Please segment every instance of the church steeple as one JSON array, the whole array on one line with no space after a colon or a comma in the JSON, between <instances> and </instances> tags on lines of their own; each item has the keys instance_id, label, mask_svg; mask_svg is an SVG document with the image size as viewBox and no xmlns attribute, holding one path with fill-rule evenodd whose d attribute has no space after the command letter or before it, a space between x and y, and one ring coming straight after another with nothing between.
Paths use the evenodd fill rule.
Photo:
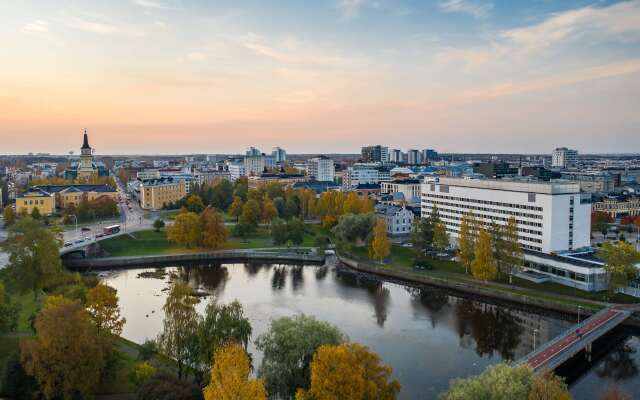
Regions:
<instances>
[{"instance_id":1,"label":"church steeple","mask_svg":"<svg viewBox=\"0 0 640 400\"><path fill-rule=\"evenodd\" d=\"M91 148L88 143L88 137L86 127L84 130L84 138L83 147L82 145L81 149L91 149Z\"/></svg>"}]
</instances>

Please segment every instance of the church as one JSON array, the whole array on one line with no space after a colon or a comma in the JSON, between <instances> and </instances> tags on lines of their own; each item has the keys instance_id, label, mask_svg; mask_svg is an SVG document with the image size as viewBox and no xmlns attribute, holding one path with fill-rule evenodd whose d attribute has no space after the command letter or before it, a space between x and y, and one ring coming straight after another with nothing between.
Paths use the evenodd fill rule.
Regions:
<instances>
[{"instance_id":1,"label":"church","mask_svg":"<svg viewBox=\"0 0 640 400\"><path fill-rule=\"evenodd\" d=\"M84 135L83 144L81 148L80 160L72 162L69 168L65 170L64 175L66 179L80 179L87 180L95 176L108 176L110 175L108 170L102 162L97 162L93 160L93 150L90 146L88 140L88 134L85 128Z\"/></svg>"}]
</instances>

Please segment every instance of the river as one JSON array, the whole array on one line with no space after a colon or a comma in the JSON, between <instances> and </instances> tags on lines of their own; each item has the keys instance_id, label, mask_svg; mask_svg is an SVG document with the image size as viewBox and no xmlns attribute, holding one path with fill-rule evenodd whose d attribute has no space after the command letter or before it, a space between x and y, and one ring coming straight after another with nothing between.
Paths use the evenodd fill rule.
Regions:
<instances>
[{"instance_id":1,"label":"river","mask_svg":"<svg viewBox=\"0 0 640 400\"><path fill-rule=\"evenodd\" d=\"M573 324L558 317L451 295L444 291L432 288L415 288L376 280L326 267L228 264L220 266L186 266L166 268L168 274L161 278L140 278L137 274L154 268L122 270L108 273L104 281L118 290L123 316L127 319L122 336L141 344L147 338L155 338L161 329L163 316L162 309L171 279L184 279L197 289L212 294L197 305L198 312L203 312L208 301L230 302L237 299L243 306L253 328L253 338L266 331L272 319L303 313L335 324L353 340L366 345L381 355L384 361L393 367L394 375L402 384L401 399L433 399L448 387L449 379L479 374L489 365L508 359L517 359L533 349L534 333L538 346ZM585 373L570 377L571 390L576 399L596 399L601 390L614 383L636 398L640 398L640 380L638 374L640 341L636 332L617 332L605 355L592 362ZM256 367L262 359L258 351L250 344ZM569 366L568 377L577 369Z\"/></svg>"}]
</instances>

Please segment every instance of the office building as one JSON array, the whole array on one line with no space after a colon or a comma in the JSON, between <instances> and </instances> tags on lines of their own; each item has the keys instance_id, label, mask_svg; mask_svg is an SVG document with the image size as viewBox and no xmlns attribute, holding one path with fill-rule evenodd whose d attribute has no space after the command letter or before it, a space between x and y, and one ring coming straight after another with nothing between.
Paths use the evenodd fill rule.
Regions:
<instances>
[{"instance_id":1,"label":"office building","mask_svg":"<svg viewBox=\"0 0 640 400\"><path fill-rule=\"evenodd\" d=\"M31 188L25 193L16 199L16 210L19 211L23 209L30 213L34 205L37 206L41 215L52 215L58 210L64 209L70 206L78 207L83 199L91 202L105 196L117 203L118 197L117 191L114 187L107 185L77 184L72 185L49 185L35 186ZM52 198L52 203L47 200L48 196Z\"/></svg>"},{"instance_id":2,"label":"office building","mask_svg":"<svg viewBox=\"0 0 640 400\"><path fill-rule=\"evenodd\" d=\"M235 162L231 162L227 164L229 173L230 179L233 182L242 177L247 175L246 173L245 164L243 163Z\"/></svg>"},{"instance_id":3,"label":"office building","mask_svg":"<svg viewBox=\"0 0 640 400\"><path fill-rule=\"evenodd\" d=\"M407 163L410 165L417 165L421 163L421 154L418 150L414 149L409 149L407 152Z\"/></svg>"},{"instance_id":4,"label":"office building","mask_svg":"<svg viewBox=\"0 0 640 400\"><path fill-rule=\"evenodd\" d=\"M547 253L571 250L590 246L590 219L591 211L590 196L581 195L579 185L571 183L531 183L500 180L480 180L457 178L439 178L436 182L422 184L422 217L428 217L433 206L437 207L441 218L452 238L457 239L461 220L466 213L471 213L488 229L493 222L504 226L512 216L516 218L519 234L519 241L524 249Z\"/></svg>"},{"instance_id":5,"label":"office building","mask_svg":"<svg viewBox=\"0 0 640 400\"><path fill-rule=\"evenodd\" d=\"M332 159L325 156L319 156L307 160L306 167L306 172L308 177L317 181L334 181L335 177L335 167Z\"/></svg>"},{"instance_id":6,"label":"office building","mask_svg":"<svg viewBox=\"0 0 640 400\"><path fill-rule=\"evenodd\" d=\"M172 177L145 181L142 181L139 189L140 197L140 206L146 210L159 210L185 197L188 193L187 189L188 183L186 180Z\"/></svg>"},{"instance_id":7,"label":"office building","mask_svg":"<svg viewBox=\"0 0 640 400\"><path fill-rule=\"evenodd\" d=\"M391 149L389 152L389 161L392 163L402 163L404 160L403 152L399 149Z\"/></svg>"},{"instance_id":8,"label":"office building","mask_svg":"<svg viewBox=\"0 0 640 400\"><path fill-rule=\"evenodd\" d=\"M275 163L278 164L282 164L286 162L287 160L287 154L285 150L279 147L274 147L272 150L272 159L273 157Z\"/></svg>"},{"instance_id":9,"label":"office building","mask_svg":"<svg viewBox=\"0 0 640 400\"><path fill-rule=\"evenodd\" d=\"M246 155L244 158L244 164L245 174L248 176L255 175L259 175L264 172L266 165L265 155L259 154L257 155L253 154L251 155Z\"/></svg>"},{"instance_id":10,"label":"office building","mask_svg":"<svg viewBox=\"0 0 640 400\"><path fill-rule=\"evenodd\" d=\"M146 169L139 171L136 173L137 179L141 180L145 180L158 179L162 176L159 169Z\"/></svg>"},{"instance_id":11,"label":"office building","mask_svg":"<svg viewBox=\"0 0 640 400\"><path fill-rule=\"evenodd\" d=\"M438 160L438 154L435 150L431 149L426 149L422 150L422 158L423 162Z\"/></svg>"},{"instance_id":12,"label":"office building","mask_svg":"<svg viewBox=\"0 0 640 400\"><path fill-rule=\"evenodd\" d=\"M577 163L578 154L577 150L569 149L565 147L561 147L555 149L552 154L552 167L559 168L567 168L575 166Z\"/></svg>"},{"instance_id":13,"label":"office building","mask_svg":"<svg viewBox=\"0 0 640 400\"><path fill-rule=\"evenodd\" d=\"M365 163L382 163L389 162L389 152L388 148L380 145L375 145L373 146L368 146L362 147L361 151L362 161Z\"/></svg>"},{"instance_id":14,"label":"office building","mask_svg":"<svg viewBox=\"0 0 640 400\"><path fill-rule=\"evenodd\" d=\"M518 175L518 167L512 167L509 163L496 161L496 162L475 163L473 167L474 172L483 175L487 178L492 179L499 179L507 176Z\"/></svg>"},{"instance_id":15,"label":"office building","mask_svg":"<svg viewBox=\"0 0 640 400\"><path fill-rule=\"evenodd\" d=\"M378 185L383 181L387 181L391 180L390 175L390 168L376 163L357 163L347 168L347 169L343 175L343 187L347 190L355 189L361 185Z\"/></svg>"}]
</instances>

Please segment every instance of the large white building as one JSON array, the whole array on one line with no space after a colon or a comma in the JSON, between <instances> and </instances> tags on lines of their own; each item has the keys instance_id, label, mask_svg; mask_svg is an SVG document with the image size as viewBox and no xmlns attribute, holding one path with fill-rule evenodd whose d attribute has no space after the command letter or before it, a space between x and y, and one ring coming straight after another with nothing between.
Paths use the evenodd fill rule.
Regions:
<instances>
[{"instance_id":1,"label":"large white building","mask_svg":"<svg viewBox=\"0 0 640 400\"><path fill-rule=\"evenodd\" d=\"M576 165L578 156L577 150L569 149L565 147L561 147L555 149L552 154L552 167L561 168L567 168Z\"/></svg>"},{"instance_id":2,"label":"large white building","mask_svg":"<svg viewBox=\"0 0 640 400\"><path fill-rule=\"evenodd\" d=\"M272 150L272 159L273 157L275 163L278 164L285 163L287 160L287 154L285 150L280 147L274 147Z\"/></svg>"},{"instance_id":3,"label":"large white building","mask_svg":"<svg viewBox=\"0 0 640 400\"><path fill-rule=\"evenodd\" d=\"M325 156L319 156L307 160L306 166L306 170L307 176L316 180L317 181L334 181L335 177L335 168L333 160Z\"/></svg>"},{"instance_id":4,"label":"large white building","mask_svg":"<svg viewBox=\"0 0 640 400\"><path fill-rule=\"evenodd\" d=\"M343 176L343 187L348 190L356 188L358 185L377 184L383 181L390 181L390 169L377 163L355 163L346 170Z\"/></svg>"},{"instance_id":5,"label":"large white building","mask_svg":"<svg viewBox=\"0 0 640 400\"><path fill-rule=\"evenodd\" d=\"M381 194L385 194L402 193L405 201L409 204L420 204L421 200L421 183L419 179L402 179L400 180L396 180L385 182L381 182Z\"/></svg>"},{"instance_id":6,"label":"large white building","mask_svg":"<svg viewBox=\"0 0 640 400\"><path fill-rule=\"evenodd\" d=\"M435 182L422 184L422 217L428 217L434 204L437 207L441 218L452 238L457 239L461 220L465 214L470 212L488 228L492 222L503 225L507 223L510 217L514 216L518 224L519 240L524 249L546 253L566 251L590 246L590 197L582 197L578 183L535 183L498 180L488 180L456 178L440 178Z\"/></svg>"},{"instance_id":7,"label":"large white building","mask_svg":"<svg viewBox=\"0 0 640 400\"><path fill-rule=\"evenodd\" d=\"M244 163L228 163L228 169L230 177L230 180L233 182L242 177L247 175Z\"/></svg>"}]
</instances>

